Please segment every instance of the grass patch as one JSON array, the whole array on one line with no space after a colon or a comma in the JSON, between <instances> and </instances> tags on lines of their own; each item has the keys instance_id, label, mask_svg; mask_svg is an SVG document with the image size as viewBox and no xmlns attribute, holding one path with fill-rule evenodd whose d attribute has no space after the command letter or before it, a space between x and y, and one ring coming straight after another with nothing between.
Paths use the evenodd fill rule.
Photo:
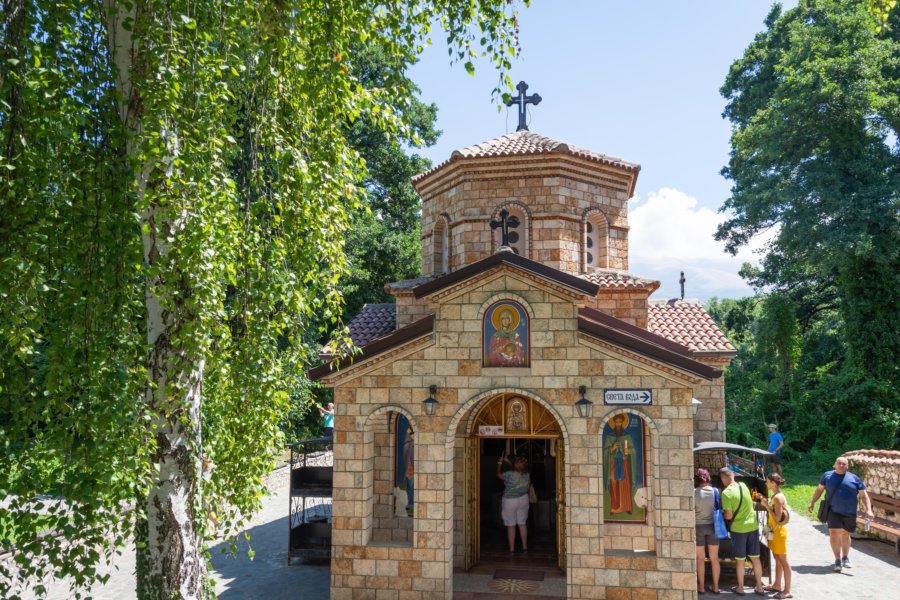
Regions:
<instances>
[{"instance_id":1,"label":"grass patch","mask_svg":"<svg viewBox=\"0 0 900 600\"><path fill-rule=\"evenodd\" d=\"M811 515L807 512L807 508L824 470L818 470L816 466L804 461L784 464L783 467L786 484L782 489L787 499L788 505L793 512L803 514L816 521L816 507Z\"/></svg>"}]
</instances>

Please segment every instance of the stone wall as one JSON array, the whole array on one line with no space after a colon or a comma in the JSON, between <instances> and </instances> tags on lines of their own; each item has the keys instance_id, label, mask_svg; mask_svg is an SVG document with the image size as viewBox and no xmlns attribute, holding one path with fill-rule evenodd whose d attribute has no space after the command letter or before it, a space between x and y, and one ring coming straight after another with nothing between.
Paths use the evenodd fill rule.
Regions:
<instances>
[{"instance_id":1,"label":"stone wall","mask_svg":"<svg viewBox=\"0 0 900 600\"><path fill-rule=\"evenodd\" d=\"M372 541L376 543L394 542L412 545L412 518L403 514L405 507L405 501L398 512L395 479L396 442L395 427L398 412L381 413L373 418L371 424L374 434L374 473L373 520Z\"/></svg>"},{"instance_id":2,"label":"stone wall","mask_svg":"<svg viewBox=\"0 0 900 600\"><path fill-rule=\"evenodd\" d=\"M862 479L869 493L882 495L895 499L900 499L900 451L894 450L874 450L870 449L847 452L843 456L847 458L850 464L850 469ZM887 519L896 523L900 523L900 514L879 508L873 505L873 511L877 517ZM872 533L878 537L894 542L896 538L873 529Z\"/></svg>"},{"instance_id":3,"label":"stone wall","mask_svg":"<svg viewBox=\"0 0 900 600\"><path fill-rule=\"evenodd\" d=\"M704 381L694 387L694 397L701 402L694 419L694 443L715 441L716 442L726 442L726 412L724 375L712 381ZM705 358L699 357L699 361L724 371L730 359Z\"/></svg>"},{"instance_id":4,"label":"stone wall","mask_svg":"<svg viewBox=\"0 0 900 600\"><path fill-rule=\"evenodd\" d=\"M627 205L630 176L580 161L572 157L516 156L469 162L462 161L448 167L438 176L416 185L423 200L422 229L422 275L433 275L435 245L432 236L439 217L445 215L449 222L449 267L451 271L485 258L497 250L500 240L497 233L489 227L489 222L501 208L512 203L524 207L524 220L519 227L527 241L526 257L566 272L576 274L584 271L585 232L588 213L593 210L602 211L607 223L607 268L628 270Z\"/></svg>"},{"instance_id":5,"label":"stone wall","mask_svg":"<svg viewBox=\"0 0 900 600\"><path fill-rule=\"evenodd\" d=\"M629 290L602 289L596 298L591 299L587 305L600 311L643 329L648 329L648 307L649 291L640 289Z\"/></svg>"},{"instance_id":6,"label":"stone wall","mask_svg":"<svg viewBox=\"0 0 900 600\"><path fill-rule=\"evenodd\" d=\"M514 391L542 402L560 421L565 452L567 579L567 598L635 597L685 599L694 597L693 457L692 384L697 383L666 367L644 361L578 333L576 314L579 299L508 272L465 289L447 289L436 295L431 306L437 315L434 333L326 378L334 386L337 409L334 478L332 599L359 598L451 598L454 556L461 557L460 424L480 405L501 393ZM648 447L649 520L646 525L603 525L602 515L601 427L616 411L602 405L603 388L652 388L654 406L627 409L645 417L650 443ZM405 542L386 540L380 507L385 490L375 482L383 480L389 452L387 414L403 410L416 433L416 497L410 548ZM482 368L481 316L486 307L502 297L520 301L531 315L531 367L519 369ZM588 419L576 417L577 386L584 384L595 403L595 415ZM430 384L438 385L436 415L424 416L422 402Z\"/></svg>"}]
</instances>

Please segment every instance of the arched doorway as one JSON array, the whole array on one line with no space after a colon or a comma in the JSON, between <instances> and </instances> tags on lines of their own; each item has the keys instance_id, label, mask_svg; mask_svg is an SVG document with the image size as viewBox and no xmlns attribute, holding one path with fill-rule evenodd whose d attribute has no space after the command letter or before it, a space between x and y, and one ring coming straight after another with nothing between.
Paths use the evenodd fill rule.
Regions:
<instances>
[{"instance_id":1,"label":"arched doorway","mask_svg":"<svg viewBox=\"0 0 900 600\"><path fill-rule=\"evenodd\" d=\"M507 556L505 527L500 517L500 508L503 483L496 476L496 463L501 456L525 456L529 461L529 471L539 500L529 508L529 560L557 563L560 568L565 568L565 511L564 446L561 427L555 415L538 400L516 392L504 392L492 397L475 407L466 432L465 447L464 497L465 515L465 568L469 569L482 561Z\"/></svg>"}]
</instances>

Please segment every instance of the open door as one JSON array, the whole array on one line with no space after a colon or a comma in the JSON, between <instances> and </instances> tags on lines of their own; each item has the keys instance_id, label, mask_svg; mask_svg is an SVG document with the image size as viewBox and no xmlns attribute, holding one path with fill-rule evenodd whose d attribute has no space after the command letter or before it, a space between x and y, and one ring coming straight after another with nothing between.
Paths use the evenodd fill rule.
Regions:
<instances>
[{"instance_id":1,"label":"open door","mask_svg":"<svg viewBox=\"0 0 900 600\"><path fill-rule=\"evenodd\" d=\"M478 510L477 483L479 479L478 468L478 438L474 436L465 439L464 464L464 518L464 569L468 570L475 566L478 560L478 529L479 525Z\"/></svg>"},{"instance_id":2,"label":"open door","mask_svg":"<svg viewBox=\"0 0 900 600\"><path fill-rule=\"evenodd\" d=\"M560 438L556 446L556 501L557 513L556 517L557 537L558 566L565 571L566 565L566 555L567 551L566 542L566 532L567 530L565 517L566 501L565 474L564 446L563 439Z\"/></svg>"}]
</instances>

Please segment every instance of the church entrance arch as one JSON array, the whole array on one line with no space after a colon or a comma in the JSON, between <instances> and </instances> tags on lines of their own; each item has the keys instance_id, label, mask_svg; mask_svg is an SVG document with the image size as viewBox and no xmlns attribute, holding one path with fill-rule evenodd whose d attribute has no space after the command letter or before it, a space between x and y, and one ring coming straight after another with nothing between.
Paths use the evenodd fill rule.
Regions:
<instances>
[{"instance_id":1,"label":"church entrance arch","mask_svg":"<svg viewBox=\"0 0 900 600\"><path fill-rule=\"evenodd\" d=\"M529 471L538 501L530 505L528 522L529 560L565 566L565 514L564 445L561 426L555 414L535 398L518 391L505 391L493 395L472 408L465 430L464 493L465 565L467 569L481 562L508 558L506 530L501 518L501 498L504 484L496 475L496 463L503 457L523 456L529 460ZM521 539L517 538L517 547L521 552ZM516 563L521 565L523 558L518 557Z\"/></svg>"}]
</instances>

